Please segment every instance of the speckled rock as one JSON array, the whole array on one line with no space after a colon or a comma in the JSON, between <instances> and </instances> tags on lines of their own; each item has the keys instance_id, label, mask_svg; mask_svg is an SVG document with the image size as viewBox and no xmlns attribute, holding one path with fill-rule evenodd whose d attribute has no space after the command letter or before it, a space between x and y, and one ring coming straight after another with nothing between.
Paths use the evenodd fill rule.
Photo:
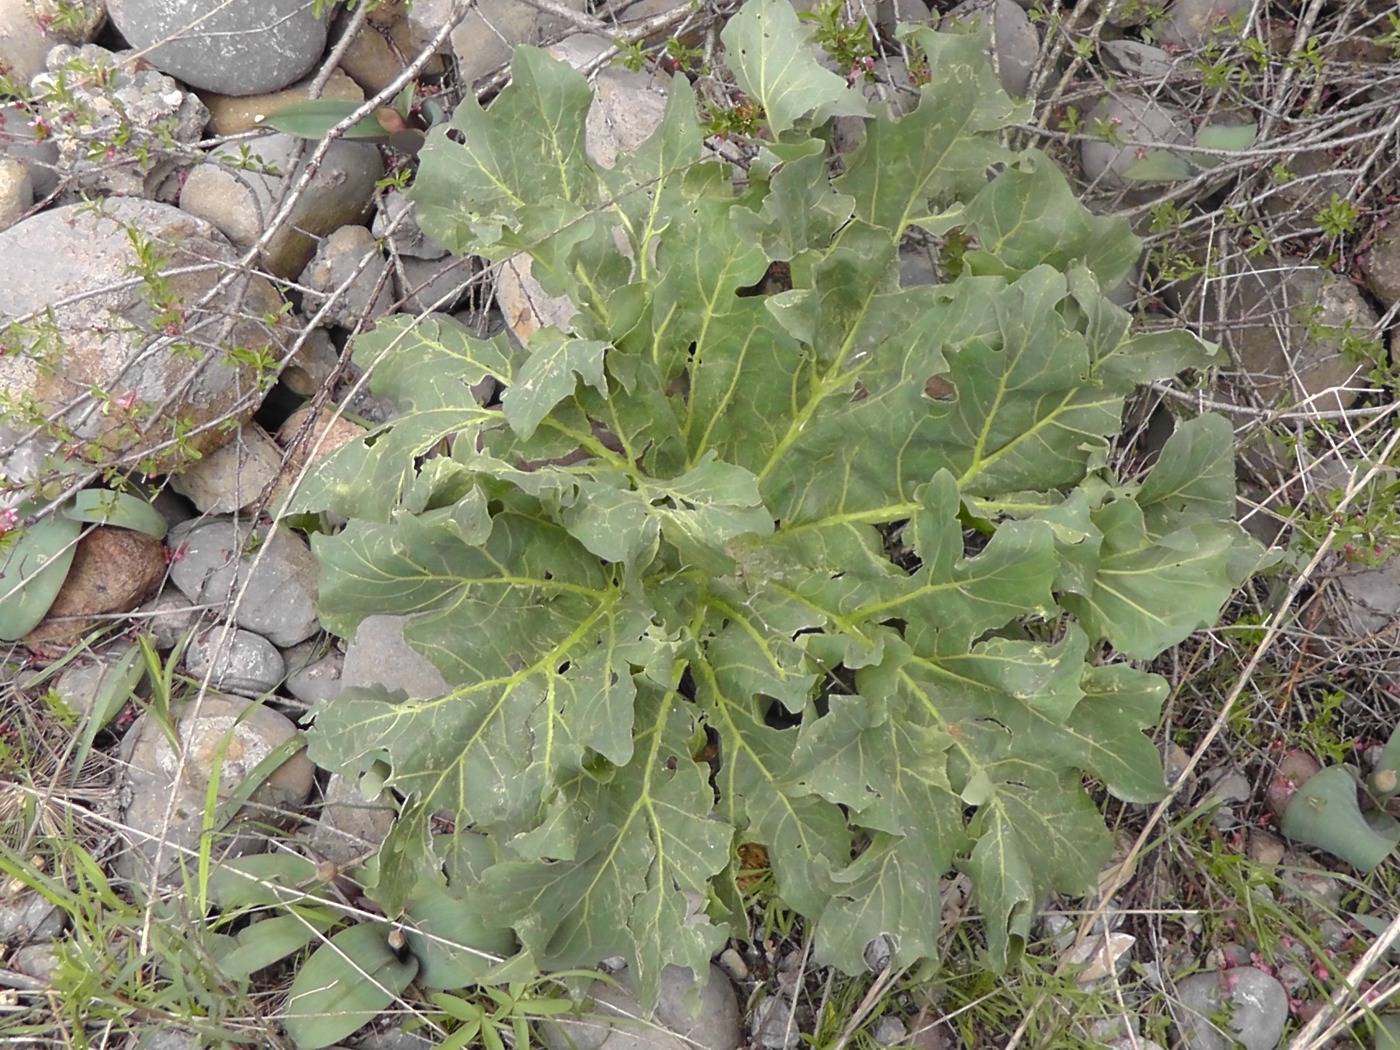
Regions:
<instances>
[{"instance_id":1,"label":"speckled rock","mask_svg":"<svg viewBox=\"0 0 1400 1050\"><path fill-rule=\"evenodd\" d=\"M118 713L121 704L128 700L131 689L145 672L145 665L141 662L133 642L119 641L98 652L91 652L65 667L53 685L53 691L70 711L86 719L97 709L100 702L114 701L116 705L100 712L103 726Z\"/></svg>"},{"instance_id":2,"label":"speckled rock","mask_svg":"<svg viewBox=\"0 0 1400 1050\"><path fill-rule=\"evenodd\" d=\"M46 71L34 77L30 85L41 116L57 144L61 169L73 178L75 190L172 201L178 184L172 177L178 166L186 162L181 148L199 141L210 116L203 103L169 77L153 69L131 66L106 49L90 44L77 47L66 45L55 47L46 58Z\"/></svg>"},{"instance_id":3,"label":"speckled rock","mask_svg":"<svg viewBox=\"0 0 1400 1050\"><path fill-rule=\"evenodd\" d=\"M227 520L212 520L172 530L166 543L181 555L171 563L171 581L193 602L223 607L224 602L234 601L233 615L237 624L268 639L273 645L291 646L311 636L319 627L315 612L317 565L303 537L280 526L253 528Z\"/></svg>"},{"instance_id":4,"label":"speckled rock","mask_svg":"<svg viewBox=\"0 0 1400 1050\"><path fill-rule=\"evenodd\" d=\"M166 652L172 649L193 632L201 617L201 609L174 588L167 588L154 598L142 605L136 612L134 616L138 629L150 635L152 643L158 651Z\"/></svg>"},{"instance_id":5,"label":"speckled rock","mask_svg":"<svg viewBox=\"0 0 1400 1050\"><path fill-rule=\"evenodd\" d=\"M711 965L707 985L696 993L693 973L687 968L671 965L661 971L658 1003L650 1018L653 1024L639 1026L635 1019L647 1017L632 989L631 973L625 970L613 976L622 986L600 981L595 982L589 994L594 1006L587 1019L562 1021L543 1026L543 1034L551 1050L676 1050L687 1046L701 1050L734 1050L743 1043L738 1006L733 987L721 968ZM611 1016L620 1019L615 1026L606 1019Z\"/></svg>"},{"instance_id":6,"label":"speckled rock","mask_svg":"<svg viewBox=\"0 0 1400 1050\"><path fill-rule=\"evenodd\" d=\"M66 927L66 917L64 911L38 893L21 888L0 898L0 944L50 941L56 938Z\"/></svg>"},{"instance_id":7,"label":"speckled rock","mask_svg":"<svg viewBox=\"0 0 1400 1050\"><path fill-rule=\"evenodd\" d=\"M124 833L130 847L117 856L117 873L125 879L147 879L160 852L160 881L164 884L180 884L179 866L190 862L188 851L196 847L203 829L206 798L211 771L218 767L217 798L228 799L271 752L296 734L296 726L281 714L246 699L210 692L199 699L170 705L177 737L184 749L183 762L172 746L172 737L153 712L139 716L121 743ZM303 751L291 755L277 766L253 792L238 816L264 822L275 819L277 811L297 809L309 798L316 769ZM213 849L215 856L254 850L262 838L240 837L232 830L216 835Z\"/></svg>"},{"instance_id":8,"label":"speckled rock","mask_svg":"<svg viewBox=\"0 0 1400 1050\"><path fill-rule=\"evenodd\" d=\"M284 690L308 706L335 696L340 692L344 656L342 652L335 650L324 656L309 658L308 653L324 647L308 642L283 652L288 672Z\"/></svg>"},{"instance_id":9,"label":"speckled rock","mask_svg":"<svg viewBox=\"0 0 1400 1050\"><path fill-rule=\"evenodd\" d=\"M396 191L387 193L380 203L371 227L375 237L384 239L389 250L398 255L430 260L442 258L448 254L448 250L422 231L417 220L415 203L407 198L405 194Z\"/></svg>"},{"instance_id":10,"label":"speckled rock","mask_svg":"<svg viewBox=\"0 0 1400 1050\"><path fill-rule=\"evenodd\" d=\"M340 354L326 330L321 328L304 329L300 347L293 342L279 381L294 393L304 398L314 397L328 381L340 362Z\"/></svg>"},{"instance_id":11,"label":"speckled rock","mask_svg":"<svg viewBox=\"0 0 1400 1050\"><path fill-rule=\"evenodd\" d=\"M479 274L475 260L471 255L430 260L407 257L397 260L393 268L395 297L401 311L417 314L450 311L463 301Z\"/></svg>"},{"instance_id":12,"label":"speckled rock","mask_svg":"<svg viewBox=\"0 0 1400 1050\"><path fill-rule=\"evenodd\" d=\"M274 214L273 208L284 178L296 182L303 168L292 166L291 159L301 140L278 132L246 142L221 146L190 172L180 195L180 208L213 224L239 249L250 248L260 237ZM260 258L267 271L289 279L297 277L316 251L316 239L342 226L357 224L365 217L378 179L383 175L383 161L375 145L366 142L341 140L334 143L282 229L274 236ZM256 159L256 170L243 170L233 165L244 148ZM312 152L308 145L302 160Z\"/></svg>"},{"instance_id":13,"label":"speckled rock","mask_svg":"<svg viewBox=\"0 0 1400 1050\"><path fill-rule=\"evenodd\" d=\"M270 348L280 357L285 331L262 323L262 315L279 311L283 302L271 284L261 277L242 273L208 306L195 306L220 276L207 262L234 262L235 254L215 228L166 204L125 198L108 200L101 213L85 204L41 212L0 233L0 325L52 308L63 352L48 352L43 368L26 352L0 354L0 386L15 396L30 396L44 413L59 413L78 439L71 452L96 459L110 458L109 452L158 451L156 467L177 465L183 453L168 444L180 432L187 447L205 454L227 441L228 433L204 425L229 416L250 415L261 396L254 367L231 362L222 347ZM157 254L176 267L204 264L198 272L171 275L163 280L174 305L184 309L183 340L153 341L153 312L146 287L129 279L139 263L128 229L145 238ZM191 361L187 340L204 349L200 360Z\"/></svg>"},{"instance_id":14,"label":"speckled rock","mask_svg":"<svg viewBox=\"0 0 1400 1050\"><path fill-rule=\"evenodd\" d=\"M427 698L444 695L451 689L439 671L426 659L411 649L403 639L402 630L409 617L393 615L373 615L365 618L357 627L354 638L347 644L341 678L342 687L380 687L392 690L403 690L411 697Z\"/></svg>"},{"instance_id":15,"label":"speckled rock","mask_svg":"<svg viewBox=\"0 0 1400 1050\"><path fill-rule=\"evenodd\" d=\"M245 695L256 698L272 691L281 681L285 674L285 664L278 650L263 637L248 631L217 625L196 632L184 655L185 673L202 683L207 681L210 688Z\"/></svg>"},{"instance_id":16,"label":"speckled rock","mask_svg":"<svg viewBox=\"0 0 1400 1050\"><path fill-rule=\"evenodd\" d=\"M366 24L351 42L340 63L341 68L365 91L367 96L376 94L397 78L421 49L415 33L406 21L403 2L382 5L369 14ZM351 22L351 12L343 6L332 22L331 39L338 44ZM447 68L442 55L433 55L422 69L425 76L440 75Z\"/></svg>"},{"instance_id":17,"label":"speckled rock","mask_svg":"<svg viewBox=\"0 0 1400 1050\"><path fill-rule=\"evenodd\" d=\"M210 135L233 135L257 129L262 119L285 107L306 101L315 76L311 75L279 91L242 96L225 95L210 91L197 92L210 114L208 129ZM329 100L363 102L365 97L363 90L339 68L332 72L318 97Z\"/></svg>"},{"instance_id":18,"label":"speckled rock","mask_svg":"<svg viewBox=\"0 0 1400 1050\"><path fill-rule=\"evenodd\" d=\"M1279 240L1319 230L1319 224L1315 216L1330 203L1333 195L1346 200L1351 188L1351 177L1338 169L1337 161L1325 150L1306 150L1290 155L1282 162L1292 177L1284 181L1276 180L1257 202L1264 230L1270 238Z\"/></svg>"},{"instance_id":19,"label":"speckled rock","mask_svg":"<svg viewBox=\"0 0 1400 1050\"><path fill-rule=\"evenodd\" d=\"M309 464L329 455L346 443L364 436L366 428L335 414L334 406L323 406L316 412L308 405L299 409L290 416L278 430L276 440L280 446L288 451L276 490L277 498L281 499L295 488Z\"/></svg>"},{"instance_id":20,"label":"speckled rock","mask_svg":"<svg viewBox=\"0 0 1400 1050\"><path fill-rule=\"evenodd\" d=\"M1362 267L1368 287L1381 303L1383 309L1388 310L1400 301L1400 230L1392 228L1379 233L1371 250L1362 258Z\"/></svg>"},{"instance_id":21,"label":"speckled rock","mask_svg":"<svg viewBox=\"0 0 1400 1050\"><path fill-rule=\"evenodd\" d=\"M108 0L109 17L132 47L143 51L150 64L194 87L231 95L246 95L279 90L308 73L325 48L328 14L317 16L308 0L240 0L236 3L215 3L210 0Z\"/></svg>"},{"instance_id":22,"label":"speckled rock","mask_svg":"<svg viewBox=\"0 0 1400 1050\"><path fill-rule=\"evenodd\" d=\"M1209 972L1193 974L1177 984L1176 1021L1186 1050L1231 1050L1238 1044L1246 1050L1274 1050L1280 1041L1289 1010L1287 993L1276 979L1251 966L1242 966L1219 973ZM1227 1011L1230 1019L1223 1029L1211 1019Z\"/></svg>"},{"instance_id":23,"label":"speckled rock","mask_svg":"<svg viewBox=\"0 0 1400 1050\"><path fill-rule=\"evenodd\" d=\"M226 444L171 476L171 486L176 492L190 500L201 513L213 515L228 514L251 507L257 503L276 477L281 467L281 451L267 434L254 423L244 423Z\"/></svg>"}]
</instances>

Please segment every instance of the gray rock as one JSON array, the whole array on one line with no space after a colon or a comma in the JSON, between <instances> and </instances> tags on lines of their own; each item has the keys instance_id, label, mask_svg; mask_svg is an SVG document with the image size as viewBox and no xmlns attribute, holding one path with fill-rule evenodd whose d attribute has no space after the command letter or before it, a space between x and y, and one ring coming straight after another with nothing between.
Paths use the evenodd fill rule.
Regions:
<instances>
[{"instance_id":1,"label":"gray rock","mask_svg":"<svg viewBox=\"0 0 1400 1050\"><path fill-rule=\"evenodd\" d=\"M1164 18L1154 26L1154 38L1163 46L1193 49L1223 35L1232 35L1235 31L1232 20L1243 15L1250 7L1251 0L1173 0Z\"/></svg>"},{"instance_id":2,"label":"gray rock","mask_svg":"<svg viewBox=\"0 0 1400 1050\"><path fill-rule=\"evenodd\" d=\"M54 191L60 183L58 146L52 136L37 137L36 115L16 105L0 106L0 155L21 161L30 172L35 198L44 198Z\"/></svg>"},{"instance_id":3,"label":"gray rock","mask_svg":"<svg viewBox=\"0 0 1400 1050\"><path fill-rule=\"evenodd\" d=\"M318 566L304 539L282 526L251 528L226 520L215 520L173 530L166 541L172 549L184 551L171 567L171 581L194 603L219 607L231 599L238 600L232 612L237 625L265 637L274 646L289 647L310 637L320 628L315 609Z\"/></svg>"},{"instance_id":4,"label":"gray rock","mask_svg":"<svg viewBox=\"0 0 1400 1050\"><path fill-rule=\"evenodd\" d=\"M207 1045L203 1039L194 1033L176 1028L166 1027L148 1029L143 1032L135 1044L134 1050L202 1050Z\"/></svg>"},{"instance_id":5,"label":"gray rock","mask_svg":"<svg viewBox=\"0 0 1400 1050\"><path fill-rule=\"evenodd\" d=\"M19 159L0 156L0 230L17 223L34 204L34 193L33 178L27 165Z\"/></svg>"},{"instance_id":6,"label":"gray rock","mask_svg":"<svg viewBox=\"0 0 1400 1050\"><path fill-rule=\"evenodd\" d=\"M272 691L285 677L285 666L280 653L266 638L248 631L215 625L197 633L184 654L185 673L201 682L207 681L211 688L257 697Z\"/></svg>"},{"instance_id":7,"label":"gray rock","mask_svg":"<svg viewBox=\"0 0 1400 1050\"><path fill-rule=\"evenodd\" d=\"M29 944L18 949L10 956L9 965L14 970L35 978L46 983L51 983L61 963L60 957L51 944Z\"/></svg>"},{"instance_id":8,"label":"gray rock","mask_svg":"<svg viewBox=\"0 0 1400 1050\"><path fill-rule=\"evenodd\" d=\"M135 645L129 642L117 642L99 652L83 657L64 668L53 685L54 691L68 708L84 718L93 712L101 701L106 707L103 725L117 714L144 673L145 666L134 653Z\"/></svg>"},{"instance_id":9,"label":"gray rock","mask_svg":"<svg viewBox=\"0 0 1400 1050\"><path fill-rule=\"evenodd\" d=\"M1193 974L1179 982L1177 988L1176 1022L1187 1050L1232 1050L1238 1042L1246 1050L1274 1050L1280 1041L1289 1010L1287 993L1277 980L1252 966L1242 966L1226 971ZM1229 1016L1222 1029L1212 1018L1221 1016Z\"/></svg>"},{"instance_id":10,"label":"gray rock","mask_svg":"<svg viewBox=\"0 0 1400 1050\"><path fill-rule=\"evenodd\" d=\"M156 649L163 652L173 649L194 630L200 619L201 610L175 589L169 588L138 608L134 618L139 630L149 633Z\"/></svg>"},{"instance_id":11,"label":"gray rock","mask_svg":"<svg viewBox=\"0 0 1400 1050\"><path fill-rule=\"evenodd\" d=\"M294 346L278 379L294 393L305 398L314 397L329 380L340 362L339 352L326 331L321 328L303 328L304 338L300 347Z\"/></svg>"},{"instance_id":12,"label":"gray rock","mask_svg":"<svg viewBox=\"0 0 1400 1050\"><path fill-rule=\"evenodd\" d=\"M357 627L354 639L347 644L341 676L341 688L380 686L391 690L402 689L412 697L427 698L441 696L450 690L448 683L430 662L408 647L402 636L402 631L409 618L404 616L372 615L364 619Z\"/></svg>"},{"instance_id":13,"label":"gray rock","mask_svg":"<svg viewBox=\"0 0 1400 1050\"><path fill-rule=\"evenodd\" d=\"M1346 200L1351 190L1351 177L1338 169L1337 161L1325 150L1305 150L1289 156L1283 163L1292 177L1284 181L1275 180L1273 185L1259 197L1257 204L1265 231L1270 237L1278 239L1304 235L1319 228L1315 215L1330 203L1333 195Z\"/></svg>"},{"instance_id":14,"label":"gray rock","mask_svg":"<svg viewBox=\"0 0 1400 1050\"><path fill-rule=\"evenodd\" d=\"M742 1042L738 1006L732 985L721 969L711 964L708 984L695 995L693 972L684 967L668 966L661 973L658 1004L649 1018L632 991L631 975L625 969L614 977L623 987L596 981L589 994L594 1006L587 1018L563 1020L541 1027L550 1050L677 1050L686 1046L699 1050L735 1050Z\"/></svg>"},{"instance_id":15,"label":"gray rock","mask_svg":"<svg viewBox=\"0 0 1400 1050\"><path fill-rule=\"evenodd\" d=\"M244 423L226 444L198 460L188 464L170 478L171 487L179 494L189 499L201 513L214 515L231 513L251 507L258 502L277 475L281 465L281 450L261 428L252 423Z\"/></svg>"},{"instance_id":16,"label":"gray rock","mask_svg":"<svg viewBox=\"0 0 1400 1050\"><path fill-rule=\"evenodd\" d=\"M585 123L585 148L591 159L604 168L614 168L618 155L633 152L651 136L662 120L667 102L666 84L653 75L609 65L600 69L592 76L594 95ZM611 46L611 42L593 34L574 34L547 49L551 55L578 68L583 68Z\"/></svg>"},{"instance_id":17,"label":"gray rock","mask_svg":"<svg viewBox=\"0 0 1400 1050\"><path fill-rule=\"evenodd\" d=\"M0 70L16 86L22 88L43 69L46 56L57 45L86 43L94 38L104 23L106 12L103 0L0 0Z\"/></svg>"},{"instance_id":18,"label":"gray rock","mask_svg":"<svg viewBox=\"0 0 1400 1050\"><path fill-rule=\"evenodd\" d=\"M794 1017L792 1003L782 995L768 997L758 1004L750 1018L750 1028L753 1040L768 1050L791 1050L800 1043L801 1030L798 1020Z\"/></svg>"},{"instance_id":19,"label":"gray rock","mask_svg":"<svg viewBox=\"0 0 1400 1050\"><path fill-rule=\"evenodd\" d=\"M875 1042L883 1046L895 1046L904 1042L908 1035L908 1030L904 1023L897 1017L888 1014L880 1017L871 1033Z\"/></svg>"},{"instance_id":20,"label":"gray rock","mask_svg":"<svg viewBox=\"0 0 1400 1050\"><path fill-rule=\"evenodd\" d=\"M244 273L208 304L196 306L221 276L209 263L233 263L235 254L215 228L166 204L116 197L97 208L84 204L43 211L0 233L0 324L51 308L56 327L46 368L25 352L0 355L0 387L16 398L31 396L39 412L59 414L78 439L73 453L111 460L106 451L151 451L162 445L155 467L166 468L183 460L183 451L168 444L180 433L195 452L208 453L228 439L218 427L191 430L225 417L252 414L259 377L252 365L232 362L220 346L261 347L272 343L274 354L281 354L283 331L263 325L262 315L281 311L282 299L265 278ZM173 306L185 310L180 340L154 339L150 288L130 280L140 264L129 230L148 241L171 266L197 267L197 271L169 276L162 282ZM207 351L195 362L185 347L191 342ZM105 391L110 401L93 395Z\"/></svg>"},{"instance_id":21,"label":"gray rock","mask_svg":"<svg viewBox=\"0 0 1400 1050\"><path fill-rule=\"evenodd\" d=\"M1374 634L1383 630L1400 615L1400 565L1392 560L1377 568L1369 569L1353 567L1337 575L1332 582L1344 599L1340 604L1347 623L1364 635Z\"/></svg>"},{"instance_id":22,"label":"gray rock","mask_svg":"<svg viewBox=\"0 0 1400 1050\"><path fill-rule=\"evenodd\" d=\"M220 146L190 172L180 195L180 208L213 224L239 249L249 249L261 236L275 213L273 208L285 178L295 184L304 168L292 165L292 158L303 142L290 135L275 133L252 140ZM285 223L264 249L260 262L270 273L290 279L299 275L316 251L317 239L345 225L357 224L366 216L377 181L383 174L383 160L377 148L369 142L340 140L333 144ZM243 164L242 151L251 153L252 164ZM303 149L302 166L312 151L309 146Z\"/></svg>"},{"instance_id":23,"label":"gray rock","mask_svg":"<svg viewBox=\"0 0 1400 1050\"><path fill-rule=\"evenodd\" d=\"M315 255L301 275L300 283L310 291L304 293L303 312L322 326L339 325L350 329L361 323L366 327L389 311L393 304L393 283L386 276L388 264L381 254L374 234L361 225L343 226L329 235L319 246Z\"/></svg>"},{"instance_id":24,"label":"gray rock","mask_svg":"<svg viewBox=\"0 0 1400 1050\"><path fill-rule=\"evenodd\" d=\"M199 142L210 113L196 96L181 89L174 80L153 69L123 64L117 55L96 45L54 47L46 59L47 72L35 76L30 85L41 115L56 140L61 170L76 179L76 188L89 192L169 200L175 192L167 183L185 157L179 147Z\"/></svg>"},{"instance_id":25,"label":"gray rock","mask_svg":"<svg viewBox=\"0 0 1400 1050\"><path fill-rule=\"evenodd\" d=\"M449 251L421 230L418 224L415 204L401 192L392 191L387 193L380 205L372 224L372 230L375 237L384 238L390 250L398 255L430 260L443 258Z\"/></svg>"},{"instance_id":26,"label":"gray rock","mask_svg":"<svg viewBox=\"0 0 1400 1050\"><path fill-rule=\"evenodd\" d=\"M1152 1040L1133 1035L1116 1039L1106 1045L1109 1050L1164 1050L1159 1044Z\"/></svg>"},{"instance_id":27,"label":"gray rock","mask_svg":"<svg viewBox=\"0 0 1400 1050\"><path fill-rule=\"evenodd\" d=\"M1121 95L1103 99L1087 114L1086 125L1092 129L1096 121L1106 122L1113 130L1113 140L1086 140L1081 145L1081 158L1085 180L1099 188L1112 189L1143 185L1136 181L1124 176L1148 151L1187 144L1190 140L1188 118L1178 109L1136 95Z\"/></svg>"},{"instance_id":28,"label":"gray rock","mask_svg":"<svg viewBox=\"0 0 1400 1050\"><path fill-rule=\"evenodd\" d=\"M472 84L509 60L514 47L521 43L538 44L561 34L570 28L570 23L556 15L547 14L521 0L496 0L487 9L475 5L452 32L450 40L458 61L459 74L466 84ZM408 12L407 21L417 46L422 46L437 33L452 10L452 0L416 0ZM563 0L562 6L581 12L586 8L585 0Z\"/></svg>"},{"instance_id":29,"label":"gray rock","mask_svg":"<svg viewBox=\"0 0 1400 1050\"><path fill-rule=\"evenodd\" d=\"M1372 248L1362 259L1362 268L1368 287L1380 302L1383 309L1388 310L1400 302L1400 231L1392 228L1379 233Z\"/></svg>"},{"instance_id":30,"label":"gray rock","mask_svg":"<svg viewBox=\"0 0 1400 1050\"><path fill-rule=\"evenodd\" d=\"M286 691L299 700L311 705L330 699L342 690L341 678L345 655L336 651L312 662L296 666L287 658L289 672L285 685Z\"/></svg>"},{"instance_id":31,"label":"gray rock","mask_svg":"<svg viewBox=\"0 0 1400 1050\"><path fill-rule=\"evenodd\" d=\"M142 51L150 64L192 86L230 95L245 95L285 88L310 70L325 48L328 12L316 17L308 0L239 0L238 4L211 3L206 0L108 0L109 17L132 47Z\"/></svg>"},{"instance_id":32,"label":"gray rock","mask_svg":"<svg viewBox=\"0 0 1400 1050\"><path fill-rule=\"evenodd\" d=\"M311 842L318 856L343 866L372 854L382 845L392 826L397 809L388 791L384 791L378 800L366 800L355 782L339 774L332 774L324 791L324 802L318 819L311 832Z\"/></svg>"},{"instance_id":33,"label":"gray rock","mask_svg":"<svg viewBox=\"0 0 1400 1050\"><path fill-rule=\"evenodd\" d=\"M1199 309L1189 311L1187 320L1197 321L1202 337L1223 343L1238 370L1240 387L1251 389L1261 402L1267 405L1308 403L1313 409L1328 410L1350 407L1366 384L1364 377L1374 362L1359 358L1348 342L1376 338L1377 315L1350 281L1298 257L1262 257L1255 259L1236 258L1233 271L1206 283Z\"/></svg>"},{"instance_id":34,"label":"gray rock","mask_svg":"<svg viewBox=\"0 0 1400 1050\"><path fill-rule=\"evenodd\" d=\"M66 926L66 917L64 911L36 892L22 890L0 901L0 944L14 944L52 941L62 933Z\"/></svg>"},{"instance_id":35,"label":"gray rock","mask_svg":"<svg viewBox=\"0 0 1400 1050\"><path fill-rule=\"evenodd\" d=\"M1099 46L1100 54L1108 67L1126 75L1154 83L1164 81L1171 77L1175 66L1175 59L1163 49L1129 39L1105 40Z\"/></svg>"},{"instance_id":36,"label":"gray rock","mask_svg":"<svg viewBox=\"0 0 1400 1050\"><path fill-rule=\"evenodd\" d=\"M428 260L406 257L394 260L394 287L400 311L418 314L428 312L448 312L461 302L479 275L474 258L469 256L449 257L438 260Z\"/></svg>"},{"instance_id":37,"label":"gray rock","mask_svg":"<svg viewBox=\"0 0 1400 1050\"><path fill-rule=\"evenodd\" d=\"M966 0L951 11L948 17L958 23L969 25L975 22L986 24L989 16L992 35L991 54L1001 83L1009 95L1019 98L1025 95L1039 52L1039 37L1025 10L1013 0Z\"/></svg>"},{"instance_id":38,"label":"gray rock","mask_svg":"<svg viewBox=\"0 0 1400 1050\"><path fill-rule=\"evenodd\" d=\"M205 804L211 770L219 769L217 798L225 801L272 752L296 733L296 726L281 714L246 699L209 692L197 700L172 704L173 736L154 713L141 714L123 739L120 750L124 763L120 784L126 801L122 815L129 847L117 857L117 873L126 880L148 879L159 852L161 884L179 885L179 866L189 863L203 831ZM266 823L280 812L300 808L311 794L315 768L302 750L283 761L258 786L234 818L235 827L216 836L214 855L235 855L255 850L263 839L237 834L236 823L244 817ZM184 749L183 763L171 744L177 738Z\"/></svg>"}]
</instances>

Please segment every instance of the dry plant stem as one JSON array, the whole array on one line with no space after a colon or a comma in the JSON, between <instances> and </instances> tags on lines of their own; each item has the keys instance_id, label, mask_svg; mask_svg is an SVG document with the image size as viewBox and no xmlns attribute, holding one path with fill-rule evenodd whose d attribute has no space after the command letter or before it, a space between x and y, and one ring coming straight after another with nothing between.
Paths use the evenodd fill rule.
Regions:
<instances>
[{"instance_id":1,"label":"dry plant stem","mask_svg":"<svg viewBox=\"0 0 1400 1050\"><path fill-rule=\"evenodd\" d=\"M1289 1050L1319 1050L1361 1015L1355 1006L1343 1011L1343 1003L1357 995L1360 985L1375 965L1400 938L1400 915L1397 916L1357 962L1320 1011L1302 1028L1289 1045ZM1380 996L1367 1002L1362 1009L1380 1005ZM1400 986L1392 986L1386 994L1385 998L1394 997Z\"/></svg>"},{"instance_id":2,"label":"dry plant stem","mask_svg":"<svg viewBox=\"0 0 1400 1050\"><path fill-rule=\"evenodd\" d=\"M1225 728L1235 704L1250 682L1264 655L1294 617L1293 608L1299 595L1330 551L1337 534L1335 527L1328 534L1306 566L1296 575L1278 608L1270 615L1261 640L1227 695L1218 715L1163 798L1156 806L1112 879L1100 887L1094 907L1081 919L1073 946L1065 951L1055 972L1062 976L1071 964L1067 961L1075 947L1086 941L1108 907L1108 903L1129 879L1139 857L1176 798L1191 779L1191 775L1215 740ZM1354 501L1382 468L1373 465L1359 480L1353 478L1336 510L1344 515ZM1038 1005L1027 1012L1003 1050L1015 1050L1024 1038ZM1375 463L1386 463L1400 441L1400 430L1388 439ZM1396 919L1388 933L1400 936L1400 919ZM1303 1046L1295 1044L1291 1050L1303 1050Z\"/></svg>"},{"instance_id":3,"label":"dry plant stem","mask_svg":"<svg viewBox=\"0 0 1400 1050\"><path fill-rule=\"evenodd\" d=\"M893 987L908 971L908 966L893 970L887 967L877 976L856 1008L846 1022L830 1050L844 1050L854 1034L864 1023Z\"/></svg>"}]
</instances>

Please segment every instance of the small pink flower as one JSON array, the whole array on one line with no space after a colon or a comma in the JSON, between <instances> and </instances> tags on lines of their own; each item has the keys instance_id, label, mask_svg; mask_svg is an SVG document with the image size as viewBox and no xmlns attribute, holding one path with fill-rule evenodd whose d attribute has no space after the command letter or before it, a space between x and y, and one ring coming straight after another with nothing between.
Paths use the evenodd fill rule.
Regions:
<instances>
[{"instance_id":1,"label":"small pink flower","mask_svg":"<svg viewBox=\"0 0 1400 1050\"><path fill-rule=\"evenodd\" d=\"M115 403L121 408L125 410L130 410L135 404L138 396L134 390L128 390L120 397L116 399Z\"/></svg>"},{"instance_id":2,"label":"small pink flower","mask_svg":"<svg viewBox=\"0 0 1400 1050\"><path fill-rule=\"evenodd\" d=\"M0 536L14 529L18 523L18 514L16 509L12 507L0 509Z\"/></svg>"}]
</instances>

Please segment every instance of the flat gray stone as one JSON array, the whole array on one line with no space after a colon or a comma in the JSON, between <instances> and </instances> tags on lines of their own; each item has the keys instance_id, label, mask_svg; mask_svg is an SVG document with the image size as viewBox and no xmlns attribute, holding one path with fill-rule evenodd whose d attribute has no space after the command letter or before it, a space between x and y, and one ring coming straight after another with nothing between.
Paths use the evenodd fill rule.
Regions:
<instances>
[{"instance_id":1,"label":"flat gray stone","mask_svg":"<svg viewBox=\"0 0 1400 1050\"><path fill-rule=\"evenodd\" d=\"M1377 315L1350 281L1297 257L1265 257L1235 260L1233 271L1208 282L1198 311L1187 320L1199 320L1202 337L1223 343L1241 376L1237 383L1267 405L1308 403L1312 409L1331 411L1352 406L1366 382L1365 376L1374 363L1345 350L1345 337L1375 339Z\"/></svg>"},{"instance_id":2,"label":"flat gray stone","mask_svg":"<svg viewBox=\"0 0 1400 1050\"><path fill-rule=\"evenodd\" d=\"M194 87L231 95L246 95L283 89L308 72L324 51L330 6L317 18L309 0L239 0L235 3L213 3L208 0L108 0L109 17L128 42L158 69Z\"/></svg>"}]
</instances>

